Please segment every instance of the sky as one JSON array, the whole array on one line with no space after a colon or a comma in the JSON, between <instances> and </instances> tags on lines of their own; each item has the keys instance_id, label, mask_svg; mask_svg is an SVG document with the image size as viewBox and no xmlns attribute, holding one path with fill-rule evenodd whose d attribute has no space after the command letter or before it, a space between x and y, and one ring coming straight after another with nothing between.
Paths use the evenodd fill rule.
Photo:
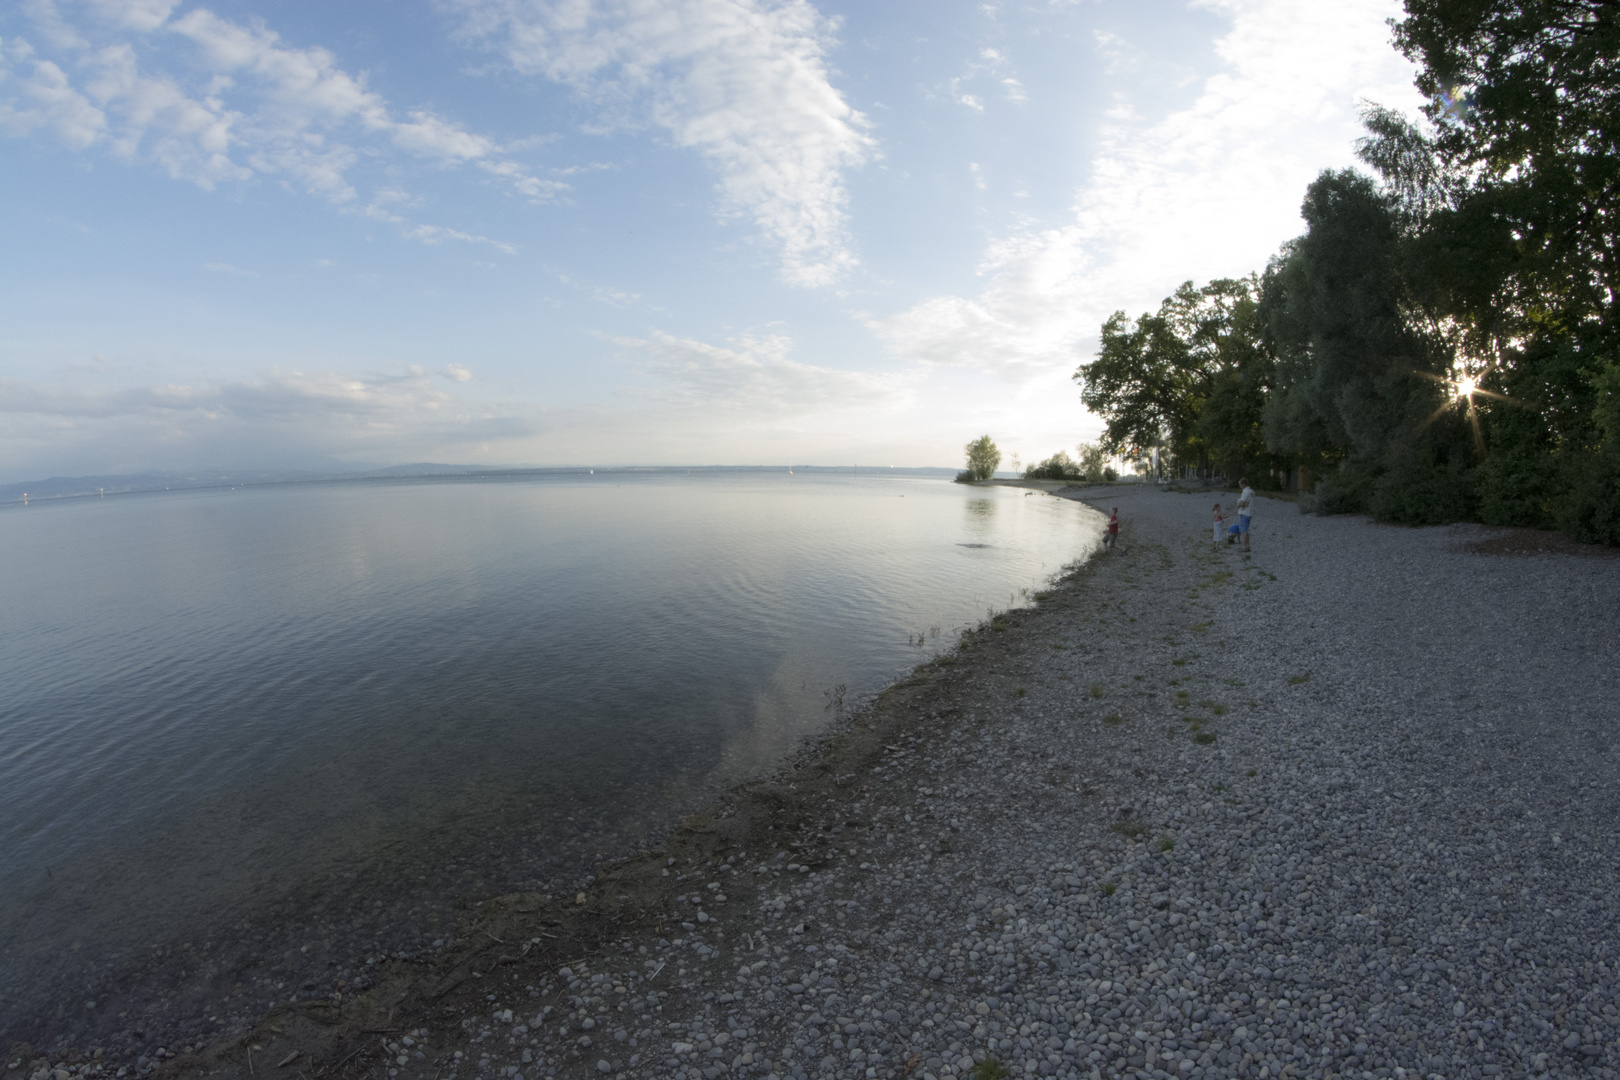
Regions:
<instances>
[{"instance_id":1,"label":"sky","mask_svg":"<svg viewBox=\"0 0 1620 1080\"><path fill-rule=\"evenodd\" d=\"M984 432L1028 463L1099 434L1072 378L1112 311L1150 311L1179 284L1253 272L1303 227L1297 211L1307 183L1323 169L1351 166L1362 102L1416 111L1412 68L1390 45L1391 0L1027 0L1023 2L724 0L12 0L0 13L0 480L154 470L323 469L431 462L502 465L721 464L960 466L963 443Z\"/></svg>"}]
</instances>

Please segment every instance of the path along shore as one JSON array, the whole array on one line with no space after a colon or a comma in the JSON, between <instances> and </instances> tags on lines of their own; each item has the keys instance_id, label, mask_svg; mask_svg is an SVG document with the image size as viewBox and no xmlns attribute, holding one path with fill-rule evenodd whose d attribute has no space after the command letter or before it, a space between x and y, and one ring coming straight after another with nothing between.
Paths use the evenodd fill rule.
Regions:
<instances>
[{"instance_id":1,"label":"path along shore","mask_svg":"<svg viewBox=\"0 0 1620 1080\"><path fill-rule=\"evenodd\" d=\"M1479 526L1415 530L1299 515L1290 504L1260 499L1251 557L1210 543L1210 498L1112 487L1062 493L1122 509L1122 551L1093 558L1027 609L1000 618L890 690L791 772L740 789L678 829L667 847L608 868L578 897L514 895L485 902L439 958L381 963L372 989L350 998L339 987L275 1012L247 1036L190 1052L79 1064L13 1055L3 1080L67 1080L75 1074L438 1078L717 1077L1440 1077L1620 1075L1620 834L1620 558L1574 553L1490 554L1513 547Z\"/></svg>"}]
</instances>

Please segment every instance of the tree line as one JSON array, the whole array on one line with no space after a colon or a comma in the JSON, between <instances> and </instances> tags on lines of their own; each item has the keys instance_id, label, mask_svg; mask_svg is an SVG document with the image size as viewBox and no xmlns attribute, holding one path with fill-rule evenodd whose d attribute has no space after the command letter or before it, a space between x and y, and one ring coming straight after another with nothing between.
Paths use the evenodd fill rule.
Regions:
<instances>
[{"instance_id":1,"label":"tree line","mask_svg":"<svg viewBox=\"0 0 1620 1080\"><path fill-rule=\"evenodd\" d=\"M1580 540L1620 545L1620 251L1615 230L1620 201L1620 7L1613 0L1410 0L1394 25L1396 47L1417 65L1427 124L1369 104L1356 153L1365 170L1324 171L1306 190L1302 208L1306 231L1284 245L1261 273L1181 286L1155 311L1133 319L1118 311L1103 325L1097 357L1076 370L1084 404L1107 423L1101 442L1106 452L1136 458L1156 447L1172 468L1308 482L1310 508L1415 524L1468 521L1560 529Z\"/></svg>"},{"instance_id":2,"label":"tree line","mask_svg":"<svg viewBox=\"0 0 1620 1080\"><path fill-rule=\"evenodd\" d=\"M1118 473L1108 462L1109 455L1100 444L1081 443L1077 448L1079 459L1071 458L1065 450L1060 450L1045 460L1032 464L1019 474L1024 478L1097 483L1110 482L1118 479ZM956 483L990 480L1002 461L1002 453L988 433L964 446L967 467L956 475ZM1014 454L1014 470L1018 468L1018 456Z\"/></svg>"}]
</instances>

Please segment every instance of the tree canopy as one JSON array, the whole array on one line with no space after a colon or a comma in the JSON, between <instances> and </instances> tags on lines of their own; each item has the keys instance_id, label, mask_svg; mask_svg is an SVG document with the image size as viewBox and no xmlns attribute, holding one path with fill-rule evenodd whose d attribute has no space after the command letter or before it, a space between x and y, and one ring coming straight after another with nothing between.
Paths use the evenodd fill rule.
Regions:
<instances>
[{"instance_id":1,"label":"tree canopy","mask_svg":"<svg viewBox=\"0 0 1620 1080\"><path fill-rule=\"evenodd\" d=\"M986 434L964 446L967 467L963 478L974 480L986 480L992 477L1001 460L1002 455L990 435Z\"/></svg>"},{"instance_id":2,"label":"tree canopy","mask_svg":"<svg viewBox=\"0 0 1620 1080\"><path fill-rule=\"evenodd\" d=\"M1357 154L1371 172L1326 171L1307 188L1301 209L1307 231L1282 247L1261 276L1183 285L1154 312L1132 320L1119 311L1104 324L1096 358L1078 369L1084 404L1106 420L1104 440L1112 452L1158 447L1178 466L1276 476L1300 466L1323 478L1313 496L1318 510L1356 510L1411 524L1466 520L1563 529L1576 538L1620 545L1620 253L1615 227L1620 210L1620 4L1612 0L1406 0L1404 17L1395 24L1396 46L1418 65L1417 85L1430 101L1419 119L1370 105Z\"/></svg>"},{"instance_id":3,"label":"tree canopy","mask_svg":"<svg viewBox=\"0 0 1620 1080\"><path fill-rule=\"evenodd\" d=\"M1082 384L1082 403L1106 420L1101 447L1108 453L1139 457L1142 451L1159 446L1182 461L1233 463L1238 470L1250 455L1263 453L1259 424L1263 390L1270 377L1270 360L1261 347L1257 305L1258 278L1216 280L1201 288L1187 281L1154 312L1132 320L1121 310L1104 323L1097 360L1080 367L1074 378Z\"/></svg>"}]
</instances>

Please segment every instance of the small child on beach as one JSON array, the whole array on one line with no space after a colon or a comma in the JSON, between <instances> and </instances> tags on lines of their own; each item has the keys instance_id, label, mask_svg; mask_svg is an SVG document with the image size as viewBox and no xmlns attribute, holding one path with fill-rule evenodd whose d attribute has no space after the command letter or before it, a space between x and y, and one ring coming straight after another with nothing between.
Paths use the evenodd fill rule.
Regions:
<instances>
[{"instance_id":1,"label":"small child on beach","mask_svg":"<svg viewBox=\"0 0 1620 1080\"><path fill-rule=\"evenodd\" d=\"M1215 545L1218 549L1224 539L1224 521L1222 505L1218 501L1213 507L1213 539Z\"/></svg>"},{"instance_id":2,"label":"small child on beach","mask_svg":"<svg viewBox=\"0 0 1620 1080\"><path fill-rule=\"evenodd\" d=\"M1117 542L1119 529L1118 507L1112 510L1104 540L1105 549L1113 549Z\"/></svg>"}]
</instances>

